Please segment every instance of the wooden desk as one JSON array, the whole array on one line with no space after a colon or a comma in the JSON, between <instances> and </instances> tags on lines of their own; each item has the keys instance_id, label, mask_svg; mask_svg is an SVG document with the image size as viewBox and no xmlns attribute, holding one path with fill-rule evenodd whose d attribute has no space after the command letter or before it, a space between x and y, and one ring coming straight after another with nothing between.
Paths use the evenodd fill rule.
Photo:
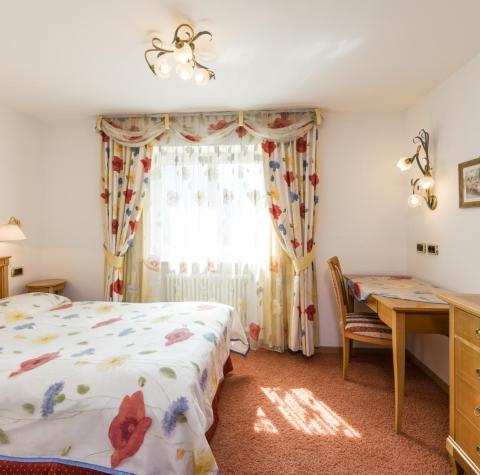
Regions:
<instances>
[{"instance_id":1,"label":"wooden desk","mask_svg":"<svg viewBox=\"0 0 480 475\"><path fill-rule=\"evenodd\" d=\"M392 341L394 376L395 408L395 417L394 426L396 434L401 431L401 426L404 398L405 364L405 349L406 333L427 333L449 335L449 308L447 304L434 304L383 297L371 294L364 303L371 309L376 312L381 320L392 329ZM353 304L354 297L350 294Z\"/></svg>"}]
</instances>

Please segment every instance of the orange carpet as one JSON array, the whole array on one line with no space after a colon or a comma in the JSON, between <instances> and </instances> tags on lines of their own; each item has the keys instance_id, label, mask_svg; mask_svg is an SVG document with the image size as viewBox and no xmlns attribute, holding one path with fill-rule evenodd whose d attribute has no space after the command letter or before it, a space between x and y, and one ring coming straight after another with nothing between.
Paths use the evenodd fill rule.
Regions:
<instances>
[{"instance_id":1,"label":"orange carpet","mask_svg":"<svg viewBox=\"0 0 480 475\"><path fill-rule=\"evenodd\" d=\"M344 382L341 376L341 358L337 355L323 354L307 359L298 354L280 354L262 350L257 352L251 351L246 359L235 355L233 361L234 371L226 379L219 407L220 422L211 444L222 474L248 475L253 474L434 474L449 474L449 466L445 445L448 428L448 396L414 366L407 362L406 373L406 394L402 434L396 435L393 430L393 401L392 364L390 355L354 356L350 365L349 380Z\"/></svg>"}]
</instances>

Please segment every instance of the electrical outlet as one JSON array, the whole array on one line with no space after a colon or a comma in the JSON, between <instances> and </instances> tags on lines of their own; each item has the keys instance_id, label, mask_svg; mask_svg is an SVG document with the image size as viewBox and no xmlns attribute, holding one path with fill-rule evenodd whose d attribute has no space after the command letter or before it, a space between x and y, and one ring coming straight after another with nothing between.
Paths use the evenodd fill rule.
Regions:
<instances>
[{"instance_id":1,"label":"electrical outlet","mask_svg":"<svg viewBox=\"0 0 480 475\"><path fill-rule=\"evenodd\" d=\"M425 254L426 252L426 243L417 243L416 246L417 253L421 253Z\"/></svg>"},{"instance_id":2,"label":"electrical outlet","mask_svg":"<svg viewBox=\"0 0 480 475\"><path fill-rule=\"evenodd\" d=\"M427 246L427 248L428 254L433 255L438 255L439 251L438 250L438 246L437 244L433 244L429 243Z\"/></svg>"},{"instance_id":3,"label":"electrical outlet","mask_svg":"<svg viewBox=\"0 0 480 475\"><path fill-rule=\"evenodd\" d=\"M12 268L11 272L11 276L14 277L20 276L23 275L24 268L22 267L14 267L16 268Z\"/></svg>"}]
</instances>

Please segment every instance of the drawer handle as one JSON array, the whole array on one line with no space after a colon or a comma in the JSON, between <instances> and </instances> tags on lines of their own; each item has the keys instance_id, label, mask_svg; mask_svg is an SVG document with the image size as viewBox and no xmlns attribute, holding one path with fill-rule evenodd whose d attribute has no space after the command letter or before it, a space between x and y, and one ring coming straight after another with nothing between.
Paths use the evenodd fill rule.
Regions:
<instances>
[{"instance_id":1,"label":"drawer handle","mask_svg":"<svg viewBox=\"0 0 480 475\"><path fill-rule=\"evenodd\" d=\"M476 450L477 454L479 454L480 456L480 446L476 446Z\"/></svg>"},{"instance_id":2,"label":"drawer handle","mask_svg":"<svg viewBox=\"0 0 480 475\"><path fill-rule=\"evenodd\" d=\"M475 333L476 337L480 338L480 328L476 330L475 329Z\"/></svg>"},{"instance_id":3,"label":"drawer handle","mask_svg":"<svg viewBox=\"0 0 480 475\"><path fill-rule=\"evenodd\" d=\"M480 377L480 368L476 368L476 370L475 371L477 376Z\"/></svg>"},{"instance_id":4,"label":"drawer handle","mask_svg":"<svg viewBox=\"0 0 480 475\"><path fill-rule=\"evenodd\" d=\"M476 417L480 417L480 407L478 406L477 407L476 406L474 410L474 414Z\"/></svg>"}]
</instances>

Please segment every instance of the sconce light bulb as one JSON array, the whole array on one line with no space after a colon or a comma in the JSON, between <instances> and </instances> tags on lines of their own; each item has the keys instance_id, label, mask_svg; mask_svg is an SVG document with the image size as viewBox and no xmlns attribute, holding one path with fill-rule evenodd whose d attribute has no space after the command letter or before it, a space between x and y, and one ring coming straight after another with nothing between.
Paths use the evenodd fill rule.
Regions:
<instances>
[{"instance_id":1,"label":"sconce light bulb","mask_svg":"<svg viewBox=\"0 0 480 475\"><path fill-rule=\"evenodd\" d=\"M408 205L413 208L415 208L421 205L421 200L419 196L415 194L413 194L409 196L408 201Z\"/></svg>"},{"instance_id":2,"label":"sconce light bulb","mask_svg":"<svg viewBox=\"0 0 480 475\"><path fill-rule=\"evenodd\" d=\"M405 171L409 169L412 165L413 161L412 158L408 157L403 157L397 162L397 166L401 171Z\"/></svg>"},{"instance_id":3,"label":"sconce light bulb","mask_svg":"<svg viewBox=\"0 0 480 475\"><path fill-rule=\"evenodd\" d=\"M418 185L421 189L426 190L433 188L435 182L434 181L433 177L429 176L430 175L426 175L419 179Z\"/></svg>"}]
</instances>

